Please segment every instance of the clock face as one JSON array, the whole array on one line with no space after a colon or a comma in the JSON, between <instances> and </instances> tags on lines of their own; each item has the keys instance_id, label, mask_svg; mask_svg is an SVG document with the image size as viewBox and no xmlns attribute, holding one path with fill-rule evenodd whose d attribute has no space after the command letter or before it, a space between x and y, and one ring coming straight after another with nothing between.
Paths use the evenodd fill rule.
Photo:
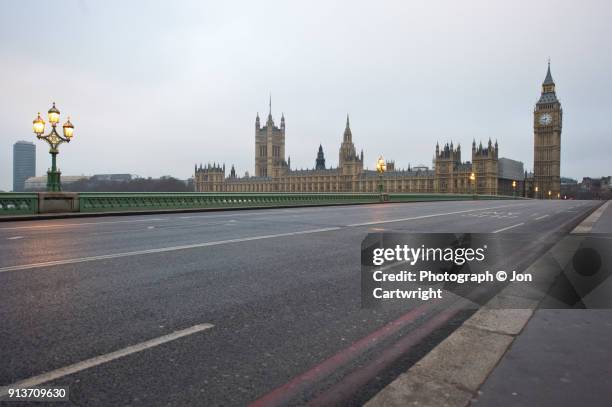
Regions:
<instances>
[{"instance_id":1,"label":"clock face","mask_svg":"<svg viewBox=\"0 0 612 407\"><path fill-rule=\"evenodd\" d=\"M549 113L545 113L539 116L539 123L542 125L548 125L552 123L552 117Z\"/></svg>"}]
</instances>

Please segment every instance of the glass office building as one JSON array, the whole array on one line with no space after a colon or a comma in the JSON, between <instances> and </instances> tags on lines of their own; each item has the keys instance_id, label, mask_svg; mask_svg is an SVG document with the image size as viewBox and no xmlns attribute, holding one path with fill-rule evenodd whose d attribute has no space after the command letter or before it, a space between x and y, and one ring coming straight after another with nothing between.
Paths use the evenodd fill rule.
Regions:
<instances>
[{"instance_id":1,"label":"glass office building","mask_svg":"<svg viewBox=\"0 0 612 407\"><path fill-rule=\"evenodd\" d=\"M13 145L13 192L23 192L24 190L25 180L31 177L35 176L36 168L36 148L33 142L19 141Z\"/></svg>"}]
</instances>

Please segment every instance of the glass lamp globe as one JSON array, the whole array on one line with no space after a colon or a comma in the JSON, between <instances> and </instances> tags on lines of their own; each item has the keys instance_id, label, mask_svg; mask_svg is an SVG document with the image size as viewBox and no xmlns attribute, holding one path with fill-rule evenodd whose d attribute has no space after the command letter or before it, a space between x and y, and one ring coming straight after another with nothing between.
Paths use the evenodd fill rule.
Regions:
<instances>
[{"instance_id":1,"label":"glass lamp globe","mask_svg":"<svg viewBox=\"0 0 612 407\"><path fill-rule=\"evenodd\" d=\"M44 120L41 117L39 112L37 118L33 120L33 130L36 135L40 136L44 132L45 124Z\"/></svg>"},{"instance_id":2,"label":"glass lamp globe","mask_svg":"<svg viewBox=\"0 0 612 407\"><path fill-rule=\"evenodd\" d=\"M49 108L48 114L49 122L53 125L57 124L59 122L60 112L56 107L54 102L53 101L53 105L50 110Z\"/></svg>"},{"instance_id":3,"label":"glass lamp globe","mask_svg":"<svg viewBox=\"0 0 612 407\"><path fill-rule=\"evenodd\" d=\"M69 140L73 137L74 127L72 123L70 122L70 118L68 118L68 120L64 123L63 128L64 136Z\"/></svg>"}]
</instances>

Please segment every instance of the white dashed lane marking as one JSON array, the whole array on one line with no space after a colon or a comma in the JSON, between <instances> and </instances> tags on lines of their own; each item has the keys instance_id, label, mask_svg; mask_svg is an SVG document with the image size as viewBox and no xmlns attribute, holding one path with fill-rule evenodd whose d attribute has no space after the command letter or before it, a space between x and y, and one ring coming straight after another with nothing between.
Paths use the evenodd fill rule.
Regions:
<instances>
[{"instance_id":1,"label":"white dashed lane marking","mask_svg":"<svg viewBox=\"0 0 612 407\"><path fill-rule=\"evenodd\" d=\"M524 222L521 223L506 227L493 231L492 233L497 233L505 231L519 226L524 225Z\"/></svg>"},{"instance_id":2,"label":"white dashed lane marking","mask_svg":"<svg viewBox=\"0 0 612 407\"><path fill-rule=\"evenodd\" d=\"M95 357L79 362L11 384L7 386L0 387L0 399L8 395L8 388L29 388L67 376L126 356L173 341L186 336L212 328L213 324L203 323L156 338L109 353Z\"/></svg>"}]
</instances>

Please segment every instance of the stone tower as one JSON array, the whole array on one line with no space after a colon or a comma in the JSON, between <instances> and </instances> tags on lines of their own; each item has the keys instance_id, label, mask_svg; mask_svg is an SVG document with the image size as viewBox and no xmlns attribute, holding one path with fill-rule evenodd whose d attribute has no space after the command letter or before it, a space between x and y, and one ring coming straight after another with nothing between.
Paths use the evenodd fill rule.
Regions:
<instances>
[{"instance_id":1,"label":"stone tower","mask_svg":"<svg viewBox=\"0 0 612 407\"><path fill-rule=\"evenodd\" d=\"M283 169L288 166L285 160L285 119L283 114L281 118L280 128L275 126L271 112L271 100L270 98L269 113L266 123L262 128L260 125L260 119L258 113L255 122L255 176L266 177L278 177Z\"/></svg>"},{"instance_id":2,"label":"stone tower","mask_svg":"<svg viewBox=\"0 0 612 407\"><path fill-rule=\"evenodd\" d=\"M341 144L339 151L339 166L342 170L343 175L353 175L361 173L363 166L363 154L358 157L352 138L352 133L350 127L349 116L347 115L346 125L343 137L343 141Z\"/></svg>"},{"instance_id":3,"label":"stone tower","mask_svg":"<svg viewBox=\"0 0 612 407\"><path fill-rule=\"evenodd\" d=\"M441 150L438 143L436 143L435 158L434 156L435 175L434 188L435 192L444 193L453 193L457 191L457 183L458 173L457 169L461 163L461 147L454 148L452 141L450 144L446 143Z\"/></svg>"},{"instance_id":4,"label":"stone tower","mask_svg":"<svg viewBox=\"0 0 612 407\"><path fill-rule=\"evenodd\" d=\"M535 193L535 198L557 198L560 193L560 157L562 122L562 113L561 105L555 94L555 84L551 74L549 61L546 77L542 85L541 96L534 109L534 192L536 186L539 192Z\"/></svg>"},{"instance_id":5,"label":"stone tower","mask_svg":"<svg viewBox=\"0 0 612 407\"><path fill-rule=\"evenodd\" d=\"M315 169L318 170L325 170L325 160L322 145L320 145L319 148L317 155Z\"/></svg>"},{"instance_id":6,"label":"stone tower","mask_svg":"<svg viewBox=\"0 0 612 407\"><path fill-rule=\"evenodd\" d=\"M341 175L341 179L338 183L338 192L350 192L355 190L357 177L363 172L363 150L360 155L357 155L355 146L352 140L352 134L348 115L347 114L346 126L344 131L343 138L339 151L339 167Z\"/></svg>"},{"instance_id":7,"label":"stone tower","mask_svg":"<svg viewBox=\"0 0 612 407\"><path fill-rule=\"evenodd\" d=\"M484 148L481 141L477 147L474 139L472 146L472 171L475 175L476 179L475 181L476 185L471 187L474 193L490 195L496 195L498 191L498 163L499 147L496 140L494 145L489 137L487 147Z\"/></svg>"}]
</instances>

